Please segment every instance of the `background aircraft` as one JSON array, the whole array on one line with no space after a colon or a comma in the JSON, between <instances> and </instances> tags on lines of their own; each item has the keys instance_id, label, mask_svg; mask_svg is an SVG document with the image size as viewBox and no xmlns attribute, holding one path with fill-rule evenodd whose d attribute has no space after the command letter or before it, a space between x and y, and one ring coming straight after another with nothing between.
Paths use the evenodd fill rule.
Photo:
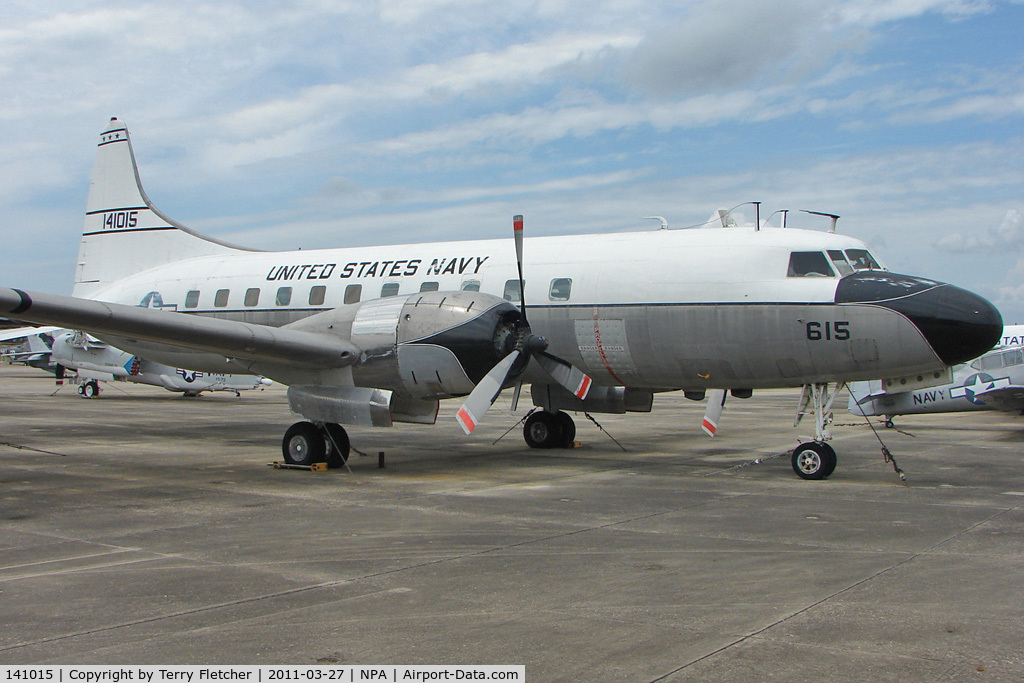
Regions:
<instances>
[{"instance_id":1,"label":"background aircraft","mask_svg":"<svg viewBox=\"0 0 1024 683\"><path fill-rule=\"evenodd\" d=\"M886 271L864 242L836 233L751 226L546 237L524 240L522 217L514 221L515 250L503 239L267 253L240 248L196 233L159 213L142 190L126 126L114 118L100 136L72 298L0 288L0 315L87 330L110 344L158 362L206 371L255 372L286 384L291 408L306 419L287 429L281 447L289 462L341 462L349 451L344 425L390 426L396 421L434 423L440 399L465 396L458 423L470 433L504 387L530 383L535 411L524 425L524 438L531 447L563 446L576 432L568 411L611 412L650 411L655 391L722 389L745 394L757 388L800 387L816 417L815 439L793 451L793 468L803 478L827 477L836 464L825 417L835 396L829 383L884 377L926 386L945 380L950 366L981 354L999 340L1003 322L992 304L970 292L940 282Z\"/></svg>"},{"instance_id":2,"label":"background aircraft","mask_svg":"<svg viewBox=\"0 0 1024 683\"><path fill-rule=\"evenodd\" d=\"M893 427L893 417L899 415L982 410L999 410L1024 415L1024 346L995 349L966 364L955 367L952 382L939 386L905 392L885 393L880 382L857 382L850 385L849 411L856 415L877 416L884 415L886 427ZM1016 335L1010 334L1003 337L1013 339Z\"/></svg>"},{"instance_id":3,"label":"background aircraft","mask_svg":"<svg viewBox=\"0 0 1024 683\"><path fill-rule=\"evenodd\" d=\"M111 346L84 333L50 327L46 328L23 328L0 333L0 339L25 336L27 351L13 355L19 361L54 374L58 385L64 384L66 370L70 370L86 381L79 385L79 393L87 399L100 395L100 382L124 381L161 387L173 392L180 392L188 396L196 396L205 391L229 391L239 395L241 391L265 387L273 383L259 376L201 372L172 367L138 357Z\"/></svg>"},{"instance_id":4,"label":"background aircraft","mask_svg":"<svg viewBox=\"0 0 1024 683\"><path fill-rule=\"evenodd\" d=\"M1024 346L1024 325L1006 325L1004 329L998 345L1002 347L1019 346Z\"/></svg>"},{"instance_id":5,"label":"background aircraft","mask_svg":"<svg viewBox=\"0 0 1024 683\"><path fill-rule=\"evenodd\" d=\"M15 363L22 363L52 373L56 372L56 366L51 360L50 344L52 343L52 333L62 328L52 326L44 327L20 327L8 328L0 330L0 343L4 348L4 357Z\"/></svg>"}]
</instances>

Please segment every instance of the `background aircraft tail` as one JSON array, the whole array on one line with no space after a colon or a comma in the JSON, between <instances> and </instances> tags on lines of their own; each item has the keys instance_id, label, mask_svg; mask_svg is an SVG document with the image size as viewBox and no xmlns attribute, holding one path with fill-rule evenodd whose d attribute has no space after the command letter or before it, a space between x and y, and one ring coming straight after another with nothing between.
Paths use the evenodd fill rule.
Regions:
<instances>
[{"instance_id":1,"label":"background aircraft tail","mask_svg":"<svg viewBox=\"0 0 1024 683\"><path fill-rule=\"evenodd\" d=\"M245 249L201 235L168 218L155 208L142 188L127 128L122 122L113 117L100 137L90 189L74 285L73 295L88 298L99 294L112 283L138 272L170 262L201 256L224 254Z\"/></svg>"}]
</instances>

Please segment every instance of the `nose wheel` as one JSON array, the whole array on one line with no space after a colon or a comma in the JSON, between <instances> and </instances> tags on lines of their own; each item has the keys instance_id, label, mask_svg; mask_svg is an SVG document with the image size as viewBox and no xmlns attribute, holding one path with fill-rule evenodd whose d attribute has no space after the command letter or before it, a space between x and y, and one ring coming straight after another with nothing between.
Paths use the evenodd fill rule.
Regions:
<instances>
[{"instance_id":1,"label":"nose wheel","mask_svg":"<svg viewBox=\"0 0 1024 683\"><path fill-rule=\"evenodd\" d=\"M282 454L286 463L307 466L325 461L330 468L343 467L350 453L350 439L343 427L335 423L326 423L298 422L289 427L284 436L282 443Z\"/></svg>"},{"instance_id":2,"label":"nose wheel","mask_svg":"<svg viewBox=\"0 0 1024 683\"><path fill-rule=\"evenodd\" d=\"M822 442L807 442L797 447L792 453L792 466L795 473L803 479L812 480L818 480L826 478L834 471L837 464L837 456L834 450L829 444Z\"/></svg>"}]
</instances>

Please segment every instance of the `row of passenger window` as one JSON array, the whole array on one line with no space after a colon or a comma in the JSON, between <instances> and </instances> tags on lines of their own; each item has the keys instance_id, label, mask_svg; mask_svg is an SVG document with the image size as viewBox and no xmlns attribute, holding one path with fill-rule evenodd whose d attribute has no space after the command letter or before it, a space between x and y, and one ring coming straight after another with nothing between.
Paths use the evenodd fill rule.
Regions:
<instances>
[{"instance_id":1,"label":"row of passenger window","mask_svg":"<svg viewBox=\"0 0 1024 683\"><path fill-rule=\"evenodd\" d=\"M549 289L549 300L554 301L568 301L571 293L572 280L568 278L556 278L551 281ZM306 304L310 306L321 306L325 303L327 290L326 285L318 285L310 288ZM274 305L282 307L293 305L293 287L283 286L277 289L274 299ZM361 301L363 286L359 284L351 284L346 286L343 301L346 305ZM243 297L243 306L251 308L259 306L262 294L261 288L247 288ZM507 280L504 289L504 298L517 303L520 299L520 285L518 280ZM213 308L228 308L231 298L231 289L219 289L214 293ZM201 290L191 290L186 293L185 309L195 309L199 307ZM381 289L380 297L398 296L401 284L394 282L384 283ZM435 281L421 282L420 292L439 291L440 283ZM462 283L461 291L480 291L480 281L468 280Z\"/></svg>"}]
</instances>

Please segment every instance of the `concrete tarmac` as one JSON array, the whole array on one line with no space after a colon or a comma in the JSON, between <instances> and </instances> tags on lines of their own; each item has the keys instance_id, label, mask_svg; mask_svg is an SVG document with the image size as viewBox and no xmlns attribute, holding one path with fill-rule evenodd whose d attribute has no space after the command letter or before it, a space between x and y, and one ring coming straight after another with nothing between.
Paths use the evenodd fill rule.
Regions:
<instances>
[{"instance_id":1,"label":"concrete tarmac","mask_svg":"<svg viewBox=\"0 0 1024 683\"><path fill-rule=\"evenodd\" d=\"M351 473L274 470L283 431L292 423L283 388L187 399L150 386L106 385L100 398L87 401L33 369L0 365L0 664L525 664L528 681L1024 681L1024 419L996 412L898 417L899 429L879 431L908 478L902 484L864 421L838 409L834 434L840 465L828 481L803 481L792 472L788 453L812 427L791 427L799 390L762 392L745 401L730 398L715 440L699 432L703 406L674 394L658 396L654 413L595 417L626 449L625 453L583 416L577 416L579 449L537 452L526 447L518 428L493 446L492 442L517 421L503 396L474 436L464 436L453 418L458 402L447 402L437 425L350 430L353 444L370 455L350 458Z\"/></svg>"}]
</instances>

